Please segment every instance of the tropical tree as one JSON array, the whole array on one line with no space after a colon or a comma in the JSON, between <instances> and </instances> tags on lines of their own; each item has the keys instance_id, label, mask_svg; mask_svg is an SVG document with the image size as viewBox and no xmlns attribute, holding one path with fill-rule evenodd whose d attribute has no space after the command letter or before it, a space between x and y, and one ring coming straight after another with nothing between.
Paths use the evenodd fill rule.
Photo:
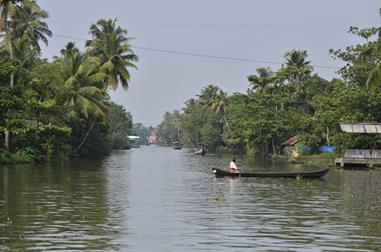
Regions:
<instances>
[{"instance_id":1,"label":"tropical tree","mask_svg":"<svg viewBox=\"0 0 381 252\"><path fill-rule=\"evenodd\" d=\"M95 24L91 25L90 29L90 33L94 39L86 41L86 45L88 48L88 54L100 58L101 64L101 71L107 75L107 80L106 78L104 89L110 88L114 90L118 87L119 83L126 91L129 87L130 75L128 68L137 68L135 64L134 64L138 59L137 55L133 51L129 42L132 38L127 37L127 31L116 24L117 20L106 20L102 19Z\"/></svg>"},{"instance_id":2,"label":"tropical tree","mask_svg":"<svg viewBox=\"0 0 381 252\"><path fill-rule=\"evenodd\" d=\"M365 40L365 43L358 44L345 47L345 49L331 49L330 52L333 58L342 60L346 63L338 72L341 76L347 83L351 85L355 85L361 87L366 87L367 80L369 79L369 74L375 67L377 63L381 57L381 52L377 48L377 41L370 40L370 38L378 33L379 29L374 27L370 28L360 29L357 27L350 27L348 33L356 35Z\"/></svg>"},{"instance_id":3,"label":"tropical tree","mask_svg":"<svg viewBox=\"0 0 381 252\"><path fill-rule=\"evenodd\" d=\"M133 127L131 134L139 137L135 143L135 144L140 145L147 145L149 144L148 139L149 134L150 136L150 130L147 128L141 123L135 123L134 122Z\"/></svg>"},{"instance_id":4,"label":"tropical tree","mask_svg":"<svg viewBox=\"0 0 381 252\"><path fill-rule=\"evenodd\" d=\"M159 141L167 145L169 145L173 143L171 142L178 141L182 141L181 131L181 127L180 123L181 121L181 117L182 117L179 111L176 110L172 112L172 113L168 111L164 114L163 120L161 124L157 127L157 132L159 139Z\"/></svg>"},{"instance_id":5,"label":"tropical tree","mask_svg":"<svg viewBox=\"0 0 381 252\"><path fill-rule=\"evenodd\" d=\"M222 117L225 123L230 134L230 136L232 136L232 132L231 131L230 126L226 117L227 105L228 103L227 94L222 90L218 87L213 85L208 85L202 89L200 95L198 95L200 103L205 106L211 108L213 112Z\"/></svg>"},{"instance_id":6,"label":"tropical tree","mask_svg":"<svg viewBox=\"0 0 381 252\"><path fill-rule=\"evenodd\" d=\"M380 58L381 52L381 26L378 30L378 38L373 47L369 47L361 56L362 58L366 58L373 55L378 55L377 60L374 66L370 72L366 81L366 85L371 93L376 93L374 92L378 89L377 88L381 87L381 56Z\"/></svg>"},{"instance_id":7,"label":"tropical tree","mask_svg":"<svg viewBox=\"0 0 381 252\"><path fill-rule=\"evenodd\" d=\"M232 138L232 132L226 116L227 112L228 101L227 94L221 90L219 90L212 104L211 103L211 108L213 111L213 112L222 117L226 125L230 135Z\"/></svg>"},{"instance_id":8,"label":"tropical tree","mask_svg":"<svg viewBox=\"0 0 381 252\"><path fill-rule=\"evenodd\" d=\"M306 60L306 59L308 56L307 51L305 50L296 50L294 49L285 53L286 65L289 66L294 66L300 68L302 68L308 66L311 62Z\"/></svg>"},{"instance_id":9,"label":"tropical tree","mask_svg":"<svg viewBox=\"0 0 381 252\"><path fill-rule=\"evenodd\" d=\"M46 45L48 45L48 37L52 37L52 33L49 29L47 23L42 20L49 18L48 13L40 8L40 7L35 0L30 0L28 1L24 1L21 3L20 8L17 8L14 15L14 20L11 26L14 39L27 38L29 43L32 48L39 52L41 49L39 43L40 40Z\"/></svg>"},{"instance_id":10,"label":"tropical tree","mask_svg":"<svg viewBox=\"0 0 381 252\"><path fill-rule=\"evenodd\" d=\"M65 82L64 87L66 89L64 99L66 104L70 109L71 116L83 116L89 123L89 128L78 145L75 150L79 151L86 141L94 127L96 119L104 116L107 110L107 99L108 97L102 86L107 76L103 73L99 72L100 62L98 58L92 57L88 58L77 49L74 45L74 43L69 43L61 52L62 56L56 60L60 66L62 75Z\"/></svg>"},{"instance_id":11,"label":"tropical tree","mask_svg":"<svg viewBox=\"0 0 381 252\"><path fill-rule=\"evenodd\" d=\"M8 47L10 58L13 59L14 57L11 34L10 25L11 20L15 17L16 10L19 6L18 3L22 2L19 0L0 0L0 32L4 33L4 37L2 42ZM14 75L13 71L10 75L10 87L13 87L14 83Z\"/></svg>"},{"instance_id":12,"label":"tropical tree","mask_svg":"<svg viewBox=\"0 0 381 252\"><path fill-rule=\"evenodd\" d=\"M110 126L110 131L112 143L112 148L117 149L127 149L131 147L131 144L128 138L129 135L131 135L132 127L133 127L132 118L131 114L125 110L123 106L115 104L116 103L111 102L109 108L108 119Z\"/></svg>"},{"instance_id":13,"label":"tropical tree","mask_svg":"<svg viewBox=\"0 0 381 252\"><path fill-rule=\"evenodd\" d=\"M2 32L6 35L4 35L3 43L5 43L8 47L9 52L11 60L13 60L14 56L12 46L11 35L9 27L9 19L14 15L17 4L20 1L12 0L0 0L0 32ZM5 129L4 144L7 150L9 149L9 145L10 133L7 129L6 131ZM10 77L9 79L10 83L10 87L13 87L14 83L14 71L10 72Z\"/></svg>"},{"instance_id":14,"label":"tropical tree","mask_svg":"<svg viewBox=\"0 0 381 252\"><path fill-rule=\"evenodd\" d=\"M221 89L219 87L212 85L208 85L202 89L200 95L198 95L199 99L199 102L202 104L210 107L215 101L218 95L218 93Z\"/></svg>"},{"instance_id":15,"label":"tropical tree","mask_svg":"<svg viewBox=\"0 0 381 252\"><path fill-rule=\"evenodd\" d=\"M308 55L306 50L296 50L294 49L285 53L284 57L286 61L286 65L288 69L289 74L288 78L291 84L298 84L307 76L312 72L312 66L309 66L311 62L307 60Z\"/></svg>"},{"instance_id":16,"label":"tropical tree","mask_svg":"<svg viewBox=\"0 0 381 252\"><path fill-rule=\"evenodd\" d=\"M38 41L42 39L46 44L47 42L45 35L51 36L51 33L48 28L46 23L42 22L41 20L48 17L47 13L41 10L40 8L34 0L27 1L15 0L0 0L0 32L4 32L4 37L2 42L8 49L11 60L12 60L16 57L14 46L25 46L24 36L28 37L30 44L39 50ZM15 72L11 72L9 78L9 85L12 89L14 85L15 79ZM9 142L10 134L6 129L5 134L5 147L9 150ZM17 42L20 38L21 41ZM20 53L22 50L19 50Z\"/></svg>"},{"instance_id":17,"label":"tropical tree","mask_svg":"<svg viewBox=\"0 0 381 252\"><path fill-rule=\"evenodd\" d=\"M258 75L252 75L248 76L249 84L250 87L249 92L254 92L260 95L264 93L265 89L274 82L274 74L270 68L268 67L261 67L256 70Z\"/></svg>"}]
</instances>

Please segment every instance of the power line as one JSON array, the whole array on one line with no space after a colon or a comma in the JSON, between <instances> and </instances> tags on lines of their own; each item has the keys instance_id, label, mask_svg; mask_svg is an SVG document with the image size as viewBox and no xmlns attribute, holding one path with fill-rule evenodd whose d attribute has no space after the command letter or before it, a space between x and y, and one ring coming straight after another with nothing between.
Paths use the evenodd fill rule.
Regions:
<instances>
[{"instance_id":1,"label":"power line","mask_svg":"<svg viewBox=\"0 0 381 252\"><path fill-rule=\"evenodd\" d=\"M86 3L86 4L90 2L94 4L110 4L110 3L134 4L186 4L184 3L191 4L217 4L215 3L222 4L250 4L254 5L263 2L275 4L284 0L256 0L258 1L252 0L197 0L189 1L167 0L163 0L159 1L155 0L64 0L66 1L60 0L38 0L41 2L57 4L64 4L71 3L69 4L78 3ZM309 0L310 3L329 4L345 3L360 4L372 4L375 0ZM288 3L299 3L305 0L289 0Z\"/></svg>"},{"instance_id":2,"label":"power line","mask_svg":"<svg viewBox=\"0 0 381 252\"><path fill-rule=\"evenodd\" d=\"M166 27L245 27L268 26L312 26L310 25L325 26L325 25L332 26L332 25L339 26L371 26L378 25L374 22L362 23L334 22L295 22L273 23L166 23L130 21L122 20L118 18L118 21L122 21L130 26L143 26ZM94 21L90 21L60 20L50 20L50 18L47 22L61 25L70 24L70 25L75 24L89 24L94 23Z\"/></svg>"},{"instance_id":3,"label":"power line","mask_svg":"<svg viewBox=\"0 0 381 252\"><path fill-rule=\"evenodd\" d=\"M198 57L215 59L226 60L234 61L247 62L276 65L280 65L284 64L284 62L280 62L270 61L261 60L245 58L244 58L221 56L204 54L198 53L181 51L164 49L156 48L143 47L137 46L132 46L133 48L147 51L170 54L179 55ZM66 35L54 34L54 36L64 38L76 40L87 41L87 39L69 36ZM310 65L315 68L335 69L339 69L341 68L336 66L318 65Z\"/></svg>"}]
</instances>

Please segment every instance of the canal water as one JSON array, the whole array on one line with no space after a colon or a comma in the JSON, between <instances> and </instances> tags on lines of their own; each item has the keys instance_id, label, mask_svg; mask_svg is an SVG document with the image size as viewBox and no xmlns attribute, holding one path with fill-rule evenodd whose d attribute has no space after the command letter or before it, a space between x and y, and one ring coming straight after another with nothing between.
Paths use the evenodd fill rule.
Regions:
<instances>
[{"instance_id":1,"label":"canal water","mask_svg":"<svg viewBox=\"0 0 381 252\"><path fill-rule=\"evenodd\" d=\"M215 178L211 172L211 168L226 168L231 157L209 156L193 156L189 150L176 151L169 148L151 146L127 151L116 151L110 156L100 160L76 160L60 164L30 165L7 167L0 167L0 251L194 251L381 251L381 171L352 171L332 169L328 176L321 180L241 178ZM238 164L244 171L259 170L308 170L320 168L300 165L284 166L255 163L249 163L239 160Z\"/></svg>"}]
</instances>

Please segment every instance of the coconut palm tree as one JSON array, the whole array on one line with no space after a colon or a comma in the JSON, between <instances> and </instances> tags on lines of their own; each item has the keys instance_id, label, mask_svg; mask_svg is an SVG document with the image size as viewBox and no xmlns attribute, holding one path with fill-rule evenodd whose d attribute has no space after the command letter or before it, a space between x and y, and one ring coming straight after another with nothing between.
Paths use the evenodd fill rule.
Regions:
<instances>
[{"instance_id":1,"label":"coconut palm tree","mask_svg":"<svg viewBox=\"0 0 381 252\"><path fill-rule=\"evenodd\" d=\"M12 60L16 57L22 55L26 55L24 51L26 45L24 37L28 38L30 44L34 49L41 50L38 43L40 39L47 44L47 39L44 35L51 36L51 33L48 28L46 23L41 21L43 19L48 17L47 13L41 9L34 0L0 0L0 32L4 33L3 39L2 43L7 47ZM9 149L9 141L10 135L9 131L5 131L5 145L6 149ZM14 86L15 78L15 73L11 71L9 81L10 88ZM31 50L27 50L29 54ZM24 61L26 57L21 60Z\"/></svg>"},{"instance_id":2,"label":"coconut palm tree","mask_svg":"<svg viewBox=\"0 0 381 252\"><path fill-rule=\"evenodd\" d=\"M12 43L10 24L15 15L16 11L19 7L18 3L22 2L18 0L0 0L0 32L4 33L2 44L3 42L8 48L11 60L12 59L14 59L14 54L13 50ZM10 87L13 87L14 83L14 73L11 73L10 78Z\"/></svg>"},{"instance_id":3,"label":"coconut palm tree","mask_svg":"<svg viewBox=\"0 0 381 252\"><path fill-rule=\"evenodd\" d=\"M28 39L25 35L24 37L18 38L14 40L12 40L12 45L14 53L15 59L17 59L19 65L18 66L23 69L31 69L36 63L36 59L39 55L39 52L38 52L32 48ZM15 77L15 81L17 82L17 74Z\"/></svg>"},{"instance_id":4,"label":"coconut palm tree","mask_svg":"<svg viewBox=\"0 0 381 252\"><path fill-rule=\"evenodd\" d=\"M232 132L229 124L226 117L227 107L228 102L227 95L225 92L218 87L213 85L209 85L205 87L202 90L200 95L198 95L200 103L205 106L211 108L213 112L222 117L225 122L225 123L230 134L232 137Z\"/></svg>"},{"instance_id":5,"label":"coconut palm tree","mask_svg":"<svg viewBox=\"0 0 381 252\"><path fill-rule=\"evenodd\" d=\"M15 14L16 10L18 7L19 0L0 0L0 32L4 33L2 43L9 47L8 48L11 60L12 59L14 59L14 54L12 44L10 27L9 22ZM5 132L4 145L7 150L9 150L10 131L6 130ZM12 88L14 84L14 74L13 70L10 74L10 80L9 84Z\"/></svg>"},{"instance_id":6,"label":"coconut palm tree","mask_svg":"<svg viewBox=\"0 0 381 252\"><path fill-rule=\"evenodd\" d=\"M74 45L74 43L69 43L61 52L62 56L56 59L56 62L60 65L62 77L65 81L65 102L70 109L70 113L82 116L89 121L89 128L76 148L76 152L80 150L86 141L91 132L94 127L96 118L105 116L107 109L107 102L108 96L103 88L103 84L107 77L106 74L99 71L100 64L100 60L95 57L88 58L77 49Z\"/></svg>"},{"instance_id":7,"label":"coconut palm tree","mask_svg":"<svg viewBox=\"0 0 381 252\"><path fill-rule=\"evenodd\" d=\"M20 6L16 11L14 17L14 21L11 26L13 35L16 39L26 37L28 40L31 47L39 52L41 49L39 43L41 40L46 46L48 43L48 37L52 37L52 33L49 29L47 23L43 21L45 19L49 17L48 13L40 8L40 7L35 0L31 0L27 1L23 1Z\"/></svg>"},{"instance_id":8,"label":"coconut palm tree","mask_svg":"<svg viewBox=\"0 0 381 252\"><path fill-rule=\"evenodd\" d=\"M231 137L233 136L231 129L226 116L227 111L228 101L227 94L221 90L219 90L212 104L211 103L211 108L215 114L221 115L225 123Z\"/></svg>"},{"instance_id":9,"label":"coconut palm tree","mask_svg":"<svg viewBox=\"0 0 381 252\"><path fill-rule=\"evenodd\" d=\"M102 19L95 24L91 25L90 30L90 34L92 35L93 39L86 42L88 49L87 53L92 56L99 57L101 61L101 69L107 76L104 88L110 88L114 90L120 85L126 90L128 89L130 78L130 73L128 68L137 68L133 62L135 62L139 59L131 48L131 44L128 42L132 39L127 36L127 31L116 25L117 20L106 20Z\"/></svg>"},{"instance_id":10,"label":"coconut palm tree","mask_svg":"<svg viewBox=\"0 0 381 252\"><path fill-rule=\"evenodd\" d=\"M307 60L308 55L306 50L297 50L293 49L293 50L287 52L284 56L286 63L287 68L290 70L290 75L289 79L292 84L296 84L300 83L303 79L311 73L313 69L310 65L311 61Z\"/></svg>"},{"instance_id":11,"label":"coconut palm tree","mask_svg":"<svg viewBox=\"0 0 381 252\"><path fill-rule=\"evenodd\" d=\"M381 87L381 58L379 58L375 64L375 65L369 74L366 83L366 85L369 91L374 94L376 92L377 88ZM372 47L363 53L360 57L365 58L370 55L381 55L381 28L380 26L378 33L378 39L377 39L375 47Z\"/></svg>"},{"instance_id":12,"label":"coconut palm tree","mask_svg":"<svg viewBox=\"0 0 381 252\"><path fill-rule=\"evenodd\" d=\"M300 68L302 68L308 66L311 62L306 60L306 59L308 56L307 51L305 50L297 50L293 49L293 50L286 52L284 57L285 57L287 66L294 66Z\"/></svg>"},{"instance_id":13,"label":"coconut palm tree","mask_svg":"<svg viewBox=\"0 0 381 252\"><path fill-rule=\"evenodd\" d=\"M251 89L249 89L250 92L254 92L260 95L264 93L265 89L274 82L274 74L270 68L266 67L261 67L263 68L259 68L256 70L258 75L252 75L248 76L249 84L250 87L251 85Z\"/></svg>"},{"instance_id":14,"label":"coconut palm tree","mask_svg":"<svg viewBox=\"0 0 381 252\"><path fill-rule=\"evenodd\" d=\"M209 107L213 106L212 105L215 101L218 95L218 92L222 90L218 87L213 85L208 85L202 89L200 95L198 95L200 103Z\"/></svg>"},{"instance_id":15,"label":"coconut palm tree","mask_svg":"<svg viewBox=\"0 0 381 252\"><path fill-rule=\"evenodd\" d=\"M197 104L196 100L193 98L190 99L184 102L185 106L183 109L184 113L191 113L191 112L196 104Z\"/></svg>"}]
</instances>

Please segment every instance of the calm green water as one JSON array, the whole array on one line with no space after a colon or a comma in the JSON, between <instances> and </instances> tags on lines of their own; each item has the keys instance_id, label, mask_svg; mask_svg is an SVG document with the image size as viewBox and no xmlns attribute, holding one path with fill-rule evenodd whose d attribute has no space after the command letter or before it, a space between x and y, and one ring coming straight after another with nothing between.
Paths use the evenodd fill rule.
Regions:
<instances>
[{"instance_id":1,"label":"calm green water","mask_svg":"<svg viewBox=\"0 0 381 252\"><path fill-rule=\"evenodd\" d=\"M227 178L215 178L210 169L227 167L230 158L211 156L202 157L192 155L186 150L176 151L169 148L145 147L128 151L119 151L102 160L79 160L57 165L0 167L0 251L214 251L381 251L381 171L348 171L332 169L329 175L322 180L270 179L246 178L231 179ZM313 167L292 166L287 167L240 163L243 170L309 170Z\"/></svg>"}]
</instances>

